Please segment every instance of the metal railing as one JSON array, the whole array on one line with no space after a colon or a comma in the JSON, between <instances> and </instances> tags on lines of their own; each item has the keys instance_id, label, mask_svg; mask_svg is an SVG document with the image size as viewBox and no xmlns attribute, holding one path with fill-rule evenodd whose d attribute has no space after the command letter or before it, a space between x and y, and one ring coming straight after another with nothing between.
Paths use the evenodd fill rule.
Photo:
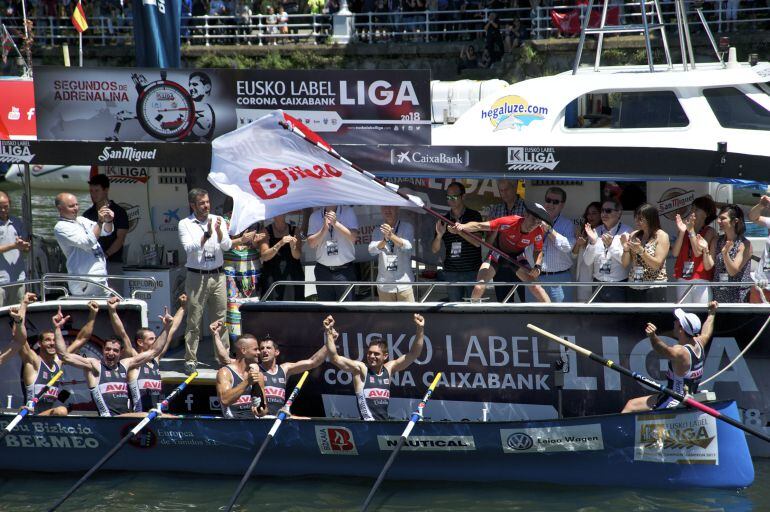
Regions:
<instances>
[{"instance_id":1,"label":"metal railing","mask_svg":"<svg viewBox=\"0 0 770 512\"><path fill-rule=\"evenodd\" d=\"M359 41L369 43L385 41L414 42L472 40L481 38L490 13L497 12L502 31L517 17L521 22L522 30L528 33L527 38L540 39L560 36L560 31L551 21L551 12L569 15L577 15L581 21L586 11L574 5L555 5L547 7L504 9L482 9L406 12L402 11L357 13L353 17L356 35ZM285 22L277 15L256 14L246 18L238 16L183 16L181 22L181 39L183 44L204 45L261 45L285 43L327 44L333 33L332 14L287 14ZM728 9L726 1L709 4L712 8L703 10L713 31L757 29L770 30L770 6L754 7L740 6L736 9ZM89 16L89 29L83 33L84 46L103 46L133 44L133 19L125 16ZM33 21L36 44L46 46L77 45L77 34L68 17L51 17L40 16L29 18ZM638 24L641 16L637 1L618 5L621 24ZM17 17L0 19L9 29L19 44L23 28L21 19ZM666 27L672 31L676 28L673 2L661 2ZM695 31L701 23L693 11L688 14L688 23ZM578 34L561 34L570 37Z\"/></svg>"},{"instance_id":2,"label":"metal railing","mask_svg":"<svg viewBox=\"0 0 770 512\"><path fill-rule=\"evenodd\" d=\"M502 301L492 301L507 304L517 304L510 302L520 288L528 288L533 286L550 287L591 288L591 296L585 301L576 301L571 303L590 304L598 304L595 300L604 288L613 288L617 287L630 289L649 288L686 288L680 299L668 303L683 304L688 295L697 287L720 288L744 288L757 287L754 282L687 282L683 281L639 282L533 282L529 283L515 282L500 282L480 283L475 281L471 282L454 282L432 281L428 282L378 281L351 281L347 282L331 281L275 281L258 301L263 302L279 301L270 298L278 288L311 285L317 287L327 287L344 288L337 302L345 302L353 295L358 288L373 288L379 285L408 286L417 288L418 292L414 303L425 303L437 289L442 290L452 287L472 287L483 284L487 290L499 287L511 288ZM479 303L490 299L486 297L479 299L464 299L470 303ZM768 304L763 293L759 293L763 304ZM635 303L632 301L625 301L622 303ZM528 302L529 306L537 302Z\"/></svg>"}]
</instances>

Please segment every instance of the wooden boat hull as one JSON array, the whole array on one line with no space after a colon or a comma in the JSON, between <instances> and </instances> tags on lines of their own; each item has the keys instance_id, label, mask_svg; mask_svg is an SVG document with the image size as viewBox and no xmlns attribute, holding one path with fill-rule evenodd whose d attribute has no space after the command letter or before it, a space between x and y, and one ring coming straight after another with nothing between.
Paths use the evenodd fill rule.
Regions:
<instances>
[{"instance_id":1,"label":"wooden boat hull","mask_svg":"<svg viewBox=\"0 0 770 512\"><path fill-rule=\"evenodd\" d=\"M691 487L742 488L754 482L754 469L743 432L700 413L682 409L660 412L524 422L419 422L408 443L388 474L391 479L471 481L517 481L585 485L676 488ZM268 420L229 420L191 417L155 420L141 436L133 439L105 465L106 470L165 471L231 475L242 475L274 421ZM377 476L402 431L403 421L369 422L334 418L328 419L285 421L253 475L258 476L326 475L331 476ZM25 419L15 431L0 441L0 470L55 472L82 472L93 466L138 420L127 418L70 417L59 418L39 417ZM735 402L717 402L713 407L732 417L738 417ZM3 416L0 424L5 427L11 416Z\"/></svg>"}]
</instances>

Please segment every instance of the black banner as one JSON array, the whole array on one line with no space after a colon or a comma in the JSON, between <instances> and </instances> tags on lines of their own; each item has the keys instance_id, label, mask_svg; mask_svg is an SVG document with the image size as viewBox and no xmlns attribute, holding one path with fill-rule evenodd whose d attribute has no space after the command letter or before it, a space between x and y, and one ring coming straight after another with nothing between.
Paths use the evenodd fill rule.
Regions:
<instances>
[{"instance_id":1,"label":"black banner","mask_svg":"<svg viewBox=\"0 0 770 512\"><path fill-rule=\"evenodd\" d=\"M564 351L558 344L540 337L525 327L528 322L568 339L637 372L662 380L667 363L653 351L644 331L647 321L658 325L661 337L671 343L674 318L670 308L652 308L642 312L632 307L609 310L564 308L552 309L512 307L412 306L383 308L377 305L337 306L304 305L296 308L275 304L246 304L241 307L242 331L261 336L268 333L282 345L281 361L304 359L322 346L322 318L333 313L340 336L337 343L340 354L362 361L367 343L375 336L381 336L389 343L391 358L406 353L414 335L413 312L420 312L426 319L425 348L415 364L395 377L391 397L417 399L422 396L437 370L445 373L437 399L445 401L446 415L463 414L453 419L469 418L474 409L480 417L481 407L469 407L468 403L497 405L501 415L526 414L541 405L555 413L558 395L554 380L554 361L564 360L564 414L568 416L618 412L629 398L652 393L639 384L593 362ZM753 410L758 422L770 409L770 369L768 365L770 333L766 331L749 353L707 387L723 399L736 399L741 407ZM766 317L744 308L737 310L720 310L717 316L715 335L709 347L704 371L706 379L735 358L762 326ZM327 364L313 372L308 388L318 393L351 396L353 392L350 375ZM693 310L705 319L705 308ZM449 401L465 405L454 408Z\"/></svg>"},{"instance_id":2,"label":"black banner","mask_svg":"<svg viewBox=\"0 0 770 512\"><path fill-rule=\"evenodd\" d=\"M323 70L271 70L112 68L85 69L80 68L42 67L36 69L34 82L37 111L37 133L39 139L52 140L66 139L189 142L209 141L261 117L274 110L281 109L300 120L330 143L363 144L430 144L430 71L400 70Z\"/></svg>"}]
</instances>

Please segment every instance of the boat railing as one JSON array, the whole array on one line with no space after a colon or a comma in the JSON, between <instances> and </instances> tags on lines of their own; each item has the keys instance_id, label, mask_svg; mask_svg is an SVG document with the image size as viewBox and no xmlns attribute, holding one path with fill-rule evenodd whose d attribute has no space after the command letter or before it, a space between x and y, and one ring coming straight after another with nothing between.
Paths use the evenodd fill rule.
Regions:
<instances>
[{"instance_id":1,"label":"boat railing","mask_svg":"<svg viewBox=\"0 0 770 512\"><path fill-rule=\"evenodd\" d=\"M684 281L644 282L535 282L531 283L513 282L495 282L483 283L487 290L501 287L510 288L503 300L494 302L513 304L512 300L519 289L539 285L545 287L560 286L574 288L591 288L591 294L587 300L575 303L597 304L597 298L605 288L628 288L632 289L671 288L685 288L684 292L671 303L684 304L695 288L702 287L722 289L729 288L745 288L757 285L750 282L690 282ZM371 288L382 285L401 286L409 286L417 289L417 293L415 303L425 303L436 289L444 289L458 287L471 287L481 284L475 281L471 282L460 282L428 281L424 282L384 281L275 281L258 301L263 302L281 301L275 297L277 289L285 287L293 287L309 285L317 287L330 287L345 288L337 302L345 302L360 288ZM763 293L758 293L762 304L769 304ZM465 299L472 303L488 300L487 298ZM634 303L627 300L623 303Z\"/></svg>"},{"instance_id":2,"label":"boat railing","mask_svg":"<svg viewBox=\"0 0 770 512\"><path fill-rule=\"evenodd\" d=\"M123 294L108 285L100 281L104 280L117 281L131 281L130 299L135 299L150 295L159 287L155 277L147 276L139 278L135 276L113 275L100 276L95 281L95 276L53 273L48 273L43 275L41 279L28 280L0 285L1 289L23 286L28 290L36 292L40 301L46 301L50 292L56 292L56 299L68 299L72 298L83 299L114 297L121 299L125 298ZM102 293L92 296L79 295L75 296L71 295L67 285L70 281L96 286Z\"/></svg>"}]
</instances>

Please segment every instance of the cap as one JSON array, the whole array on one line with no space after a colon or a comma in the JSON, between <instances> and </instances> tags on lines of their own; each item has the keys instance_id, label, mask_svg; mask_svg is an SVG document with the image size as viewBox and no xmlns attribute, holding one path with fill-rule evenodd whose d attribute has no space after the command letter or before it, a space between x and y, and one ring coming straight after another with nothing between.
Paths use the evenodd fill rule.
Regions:
<instances>
[{"instance_id":1,"label":"cap","mask_svg":"<svg viewBox=\"0 0 770 512\"><path fill-rule=\"evenodd\" d=\"M91 185L98 185L104 188L110 188L110 182L108 176L105 174L96 174L89 179L88 184Z\"/></svg>"},{"instance_id":2,"label":"cap","mask_svg":"<svg viewBox=\"0 0 770 512\"><path fill-rule=\"evenodd\" d=\"M683 330L690 336L695 336L701 333L701 322L697 315L691 313L687 313L680 308L674 309L674 315L679 322Z\"/></svg>"},{"instance_id":3,"label":"cap","mask_svg":"<svg viewBox=\"0 0 770 512\"><path fill-rule=\"evenodd\" d=\"M524 205L525 210L537 218L545 222L550 226L552 226L553 222L548 212L542 205L538 203L533 201L529 201L525 200Z\"/></svg>"}]
</instances>

